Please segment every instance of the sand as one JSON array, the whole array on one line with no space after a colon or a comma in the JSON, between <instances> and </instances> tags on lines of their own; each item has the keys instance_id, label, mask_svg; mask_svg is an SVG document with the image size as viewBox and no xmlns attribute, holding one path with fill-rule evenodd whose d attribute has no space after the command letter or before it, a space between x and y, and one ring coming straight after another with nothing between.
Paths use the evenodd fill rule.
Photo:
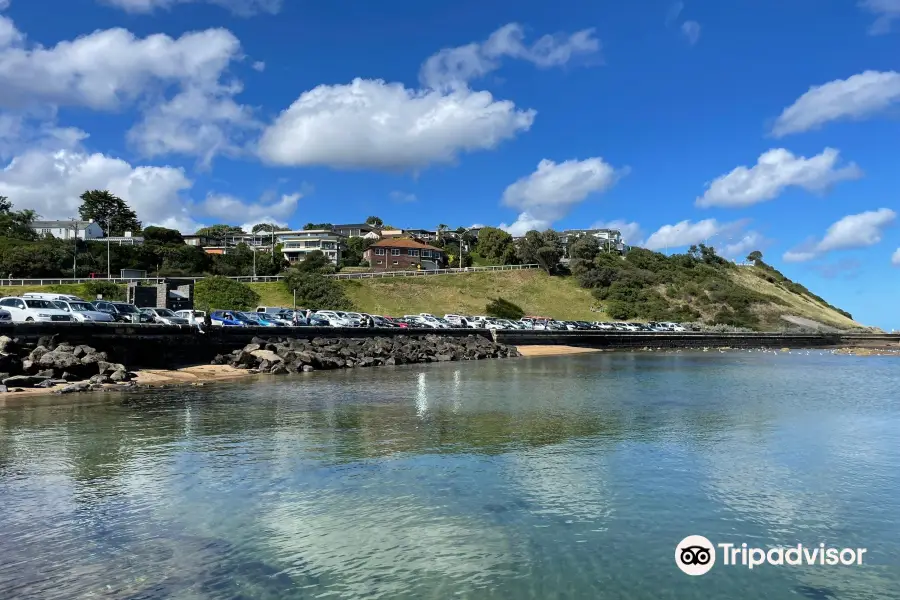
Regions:
<instances>
[{"instance_id":1,"label":"sand","mask_svg":"<svg viewBox=\"0 0 900 600\"><path fill-rule=\"evenodd\" d=\"M561 345L527 345L516 347L522 356L527 357L552 356L571 355L576 354L600 352L601 349L577 347Z\"/></svg>"}]
</instances>

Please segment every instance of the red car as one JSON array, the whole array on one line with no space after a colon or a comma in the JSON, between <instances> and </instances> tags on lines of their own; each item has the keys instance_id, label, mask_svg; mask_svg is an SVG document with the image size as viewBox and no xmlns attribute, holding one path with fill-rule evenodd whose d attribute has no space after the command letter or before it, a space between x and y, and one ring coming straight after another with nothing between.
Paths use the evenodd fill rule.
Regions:
<instances>
[{"instance_id":1,"label":"red car","mask_svg":"<svg viewBox=\"0 0 900 600\"><path fill-rule=\"evenodd\" d=\"M387 316L383 316L382 318L398 327L403 328L407 328L408 326L407 324L395 318Z\"/></svg>"}]
</instances>

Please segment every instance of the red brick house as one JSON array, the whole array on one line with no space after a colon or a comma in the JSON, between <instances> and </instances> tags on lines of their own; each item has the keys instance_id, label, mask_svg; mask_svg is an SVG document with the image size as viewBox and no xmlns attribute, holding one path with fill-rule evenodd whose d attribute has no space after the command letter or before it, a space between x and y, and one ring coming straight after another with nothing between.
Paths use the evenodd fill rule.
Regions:
<instances>
[{"instance_id":1,"label":"red brick house","mask_svg":"<svg viewBox=\"0 0 900 600\"><path fill-rule=\"evenodd\" d=\"M405 238L397 238L395 239L384 239L370 246L364 253L364 259L368 261L374 271L409 270L418 270L419 268L427 270L442 268L446 265L446 254L443 250L413 239Z\"/></svg>"}]
</instances>

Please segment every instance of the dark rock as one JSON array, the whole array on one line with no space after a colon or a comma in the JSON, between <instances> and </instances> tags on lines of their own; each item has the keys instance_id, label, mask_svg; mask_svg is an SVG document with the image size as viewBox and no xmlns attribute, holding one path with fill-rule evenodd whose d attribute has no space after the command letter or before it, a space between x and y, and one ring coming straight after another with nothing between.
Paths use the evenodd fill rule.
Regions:
<instances>
[{"instance_id":1,"label":"dark rock","mask_svg":"<svg viewBox=\"0 0 900 600\"><path fill-rule=\"evenodd\" d=\"M118 370L108 377L111 382L121 382L128 381L130 377L128 372L123 369L122 370Z\"/></svg>"},{"instance_id":2,"label":"dark rock","mask_svg":"<svg viewBox=\"0 0 900 600\"><path fill-rule=\"evenodd\" d=\"M283 363L279 363L271 368L270 373L276 375L288 374L288 370Z\"/></svg>"},{"instance_id":3,"label":"dark rock","mask_svg":"<svg viewBox=\"0 0 900 600\"><path fill-rule=\"evenodd\" d=\"M0 381L12 376L12 374L7 372L0 372Z\"/></svg>"},{"instance_id":4,"label":"dark rock","mask_svg":"<svg viewBox=\"0 0 900 600\"><path fill-rule=\"evenodd\" d=\"M73 353L74 357L81 359L89 354L93 354L96 352L92 347L84 345L79 345L74 348Z\"/></svg>"},{"instance_id":5,"label":"dark rock","mask_svg":"<svg viewBox=\"0 0 900 600\"><path fill-rule=\"evenodd\" d=\"M226 357L221 354L217 354L211 362L211 364L216 365L222 365L226 364L227 360Z\"/></svg>"},{"instance_id":6,"label":"dark rock","mask_svg":"<svg viewBox=\"0 0 900 600\"><path fill-rule=\"evenodd\" d=\"M384 364L388 366L392 366L397 364L397 361L395 357L390 357L386 359Z\"/></svg>"},{"instance_id":7,"label":"dark rock","mask_svg":"<svg viewBox=\"0 0 900 600\"><path fill-rule=\"evenodd\" d=\"M111 381L110 377L105 374L99 374L91 377L89 381L95 384L103 384L110 383Z\"/></svg>"},{"instance_id":8,"label":"dark rock","mask_svg":"<svg viewBox=\"0 0 900 600\"><path fill-rule=\"evenodd\" d=\"M258 350L262 349L263 345L258 343L254 343L248 344L243 348L243 352L247 353L251 353ZM254 338L255 341L258 338Z\"/></svg>"},{"instance_id":9,"label":"dark rock","mask_svg":"<svg viewBox=\"0 0 900 600\"><path fill-rule=\"evenodd\" d=\"M53 369L44 369L46 370L41 370L36 372L35 375L40 376L51 378L54 377L54 373Z\"/></svg>"},{"instance_id":10,"label":"dark rock","mask_svg":"<svg viewBox=\"0 0 900 600\"><path fill-rule=\"evenodd\" d=\"M7 353L11 354L18 351L18 344L11 338L7 336L0 336L0 353Z\"/></svg>"},{"instance_id":11,"label":"dark rock","mask_svg":"<svg viewBox=\"0 0 900 600\"><path fill-rule=\"evenodd\" d=\"M78 381L82 378L72 372L64 371L60 374L59 378L67 382Z\"/></svg>"},{"instance_id":12,"label":"dark rock","mask_svg":"<svg viewBox=\"0 0 900 600\"><path fill-rule=\"evenodd\" d=\"M438 362L442 362L451 361L455 358L449 354L439 354L435 356L435 358Z\"/></svg>"},{"instance_id":13,"label":"dark rock","mask_svg":"<svg viewBox=\"0 0 900 600\"><path fill-rule=\"evenodd\" d=\"M55 352L68 354L72 354L75 348L67 342L63 342L59 344L54 349Z\"/></svg>"},{"instance_id":14,"label":"dark rock","mask_svg":"<svg viewBox=\"0 0 900 600\"><path fill-rule=\"evenodd\" d=\"M40 388L50 388L55 387L56 383L54 382L57 380L49 379L33 387Z\"/></svg>"},{"instance_id":15,"label":"dark rock","mask_svg":"<svg viewBox=\"0 0 900 600\"><path fill-rule=\"evenodd\" d=\"M84 382L79 383L71 384L59 390L58 393L63 394L78 393L87 391L91 389L91 384Z\"/></svg>"},{"instance_id":16,"label":"dark rock","mask_svg":"<svg viewBox=\"0 0 900 600\"><path fill-rule=\"evenodd\" d=\"M25 375L21 375L17 376L13 376L2 380L2 384L8 387L33 387L48 380L48 377L33 376Z\"/></svg>"},{"instance_id":17,"label":"dark rock","mask_svg":"<svg viewBox=\"0 0 900 600\"><path fill-rule=\"evenodd\" d=\"M313 366L309 365L303 365L302 367L302 371L305 372L311 372L315 370L315 369Z\"/></svg>"}]
</instances>

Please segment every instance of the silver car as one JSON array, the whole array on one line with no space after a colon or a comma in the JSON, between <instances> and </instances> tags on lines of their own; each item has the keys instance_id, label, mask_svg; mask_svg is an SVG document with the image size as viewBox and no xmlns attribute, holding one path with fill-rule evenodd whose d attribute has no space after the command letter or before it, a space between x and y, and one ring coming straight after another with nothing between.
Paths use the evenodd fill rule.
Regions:
<instances>
[{"instance_id":1,"label":"silver car","mask_svg":"<svg viewBox=\"0 0 900 600\"><path fill-rule=\"evenodd\" d=\"M169 325L189 325L191 324L189 320L183 317L179 317L171 310L167 308L141 308L140 313L150 318L155 323Z\"/></svg>"},{"instance_id":2,"label":"silver car","mask_svg":"<svg viewBox=\"0 0 900 600\"><path fill-rule=\"evenodd\" d=\"M10 312L9 311L4 309L0 309L0 322L10 322L12 321L12 317Z\"/></svg>"},{"instance_id":3,"label":"silver car","mask_svg":"<svg viewBox=\"0 0 900 600\"><path fill-rule=\"evenodd\" d=\"M97 310L92 304L85 301L61 300L52 301L59 309L69 313L78 322L114 322L114 317L110 314Z\"/></svg>"}]
</instances>

